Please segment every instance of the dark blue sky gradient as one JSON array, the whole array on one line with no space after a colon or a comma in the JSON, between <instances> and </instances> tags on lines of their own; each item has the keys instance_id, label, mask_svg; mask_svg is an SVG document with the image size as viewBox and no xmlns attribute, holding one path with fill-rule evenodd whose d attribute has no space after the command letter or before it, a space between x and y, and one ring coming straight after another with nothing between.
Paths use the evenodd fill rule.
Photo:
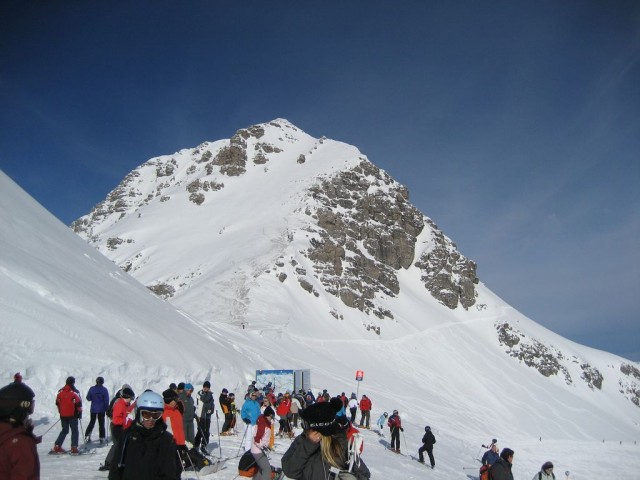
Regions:
<instances>
[{"instance_id":1,"label":"dark blue sky gradient","mask_svg":"<svg viewBox=\"0 0 640 480\"><path fill-rule=\"evenodd\" d=\"M282 116L315 137L325 136L352 144L410 189L412 202L443 229L464 254L478 262L480 279L517 309L563 336L640 361L640 250L640 2L634 1L407 1L239 2L210 0L111 2L6 0L0 4L0 168L66 224L86 213L137 166L152 157L228 137L238 129Z\"/></svg>"}]
</instances>

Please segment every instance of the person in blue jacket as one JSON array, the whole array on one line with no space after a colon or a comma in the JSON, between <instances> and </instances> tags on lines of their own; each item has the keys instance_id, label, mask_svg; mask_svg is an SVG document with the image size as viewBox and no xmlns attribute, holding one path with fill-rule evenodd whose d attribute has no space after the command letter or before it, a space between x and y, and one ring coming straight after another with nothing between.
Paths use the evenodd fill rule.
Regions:
<instances>
[{"instance_id":1,"label":"person in blue jacket","mask_svg":"<svg viewBox=\"0 0 640 480\"><path fill-rule=\"evenodd\" d=\"M105 415L110 403L108 390L104 386L104 378L100 376L96 378L96 385L92 386L87 392L86 399L91 402L90 415L90 421L85 432L85 443L91 442L91 434L97 419L99 427L99 440L102 445L105 441Z\"/></svg>"},{"instance_id":2,"label":"person in blue jacket","mask_svg":"<svg viewBox=\"0 0 640 480\"><path fill-rule=\"evenodd\" d=\"M485 452L481 460L482 465L493 465L500 457L497 444L492 443L489 450Z\"/></svg>"},{"instance_id":3,"label":"person in blue jacket","mask_svg":"<svg viewBox=\"0 0 640 480\"><path fill-rule=\"evenodd\" d=\"M245 450L249 450L251 447L253 439L252 431L252 427L256 425L258 418L261 414L260 405L257 401L257 391L252 391L247 396L241 410L241 417L245 425L244 440L245 438Z\"/></svg>"}]
</instances>

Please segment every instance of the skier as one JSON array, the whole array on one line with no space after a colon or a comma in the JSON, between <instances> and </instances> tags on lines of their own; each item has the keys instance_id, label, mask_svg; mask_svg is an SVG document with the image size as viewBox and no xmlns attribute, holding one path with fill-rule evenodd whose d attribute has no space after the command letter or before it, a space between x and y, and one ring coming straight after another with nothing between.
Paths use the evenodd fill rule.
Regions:
<instances>
[{"instance_id":1,"label":"skier","mask_svg":"<svg viewBox=\"0 0 640 480\"><path fill-rule=\"evenodd\" d=\"M492 443L489 450L486 451L481 460L482 465L492 465L500 458L497 445L494 443Z\"/></svg>"},{"instance_id":2,"label":"skier","mask_svg":"<svg viewBox=\"0 0 640 480\"><path fill-rule=\"evenodd\" d=\"M287 477L302 480L314 480L327 478L327 473L333 467L339 470L347 470L349 466L349 457L347 435L345 431L336 420L336 414L343 406L341 399L336 397L327 402L315 403L300 411L304 432L294 440L282 458L282 470ZM360 459L354 463L351 473L356 480L366 480L370 478L370 473L365 463Z\"/></svg>"},{"instance_id":3,"label":"skier","mask_svg":"<svg viewBox=\"0 0 640 480\"><path fill-rule=\"evenodd\" d=\"M90 415L91 415L90 422L85 432L85 443L91 442L91 434L97 418L99 427L99 441L101 445L105 440L106 435L105 426L105 414L109 406L109 395L107 390L104 386L104 378L100 376L96 378L96 385L92 386L87 393L86 397L87 401L91 402Z\"/></svg>"},{"instance_id":4,"label":"skier","mask_svg":"<svg viewBox=\"0 0 640 480\"><path fill-rule=\"evenodd\" d=\"M131 420L128 416L133 409L135 405L131 403L136 395L130 387L123 387L118 393L118 395L113 406L111 430L113 443L105 459L104 465L99 468L100 471L109 470L112 463L118 463L113 461L122 439L127 430L131 425Z\"/></svg>"},{"instance_id":5,"label":"skier","mask_svg":"<svg viewBox=\"0 0 640 480\"><path fill-rule=\"evenodd\" d=\"M425 426L425 433L422 439L423 446L420 447L418 451L419 459L419 463L424 463L424 452L426 451L430 459L430 463L432 470L435 466L435 460L433 454L433 447L436 442L436 440L431 430L430 426Z\"/></svg>"},{"instance_id":6,"label":"skier","mask_svg":"<svg viewBox=\"0 0 640 480\"><path fill-rule=\"evenodd\" d=\"M399 415L397 410L394 410L392 415L388 418L387 425L389 426L391 434L391 445L390 449L396 453L400 453L400 432L403 432L403 428L401 424L401 419Z\"/></svg>"},{"instance_id":7,"label":"skier","mask_svg":"<svg viewBox=\"0 0 640 480\"><path fill-rule=\"evenodd\" d=\"M182 412L184 408L178 397L178 393L171 388L164 391L162 395L164 403L163 420L168 426L170 425L172 434L178 450L180 454L185 454L187 450L185 443L184 427L183 425Z\"/></svg>"},{"instance_id":8,"label":"skier","mask_svg":"<svg viewBox=\"0 0 640 480\"><path fill-rule=\"evenodd\" d=\"M82 416L82 402L74 386L75 380L74 376L69 376L66 380L64 387L58 391L56 398L56 405L59 411L62 429L56 440L53 448L50 453L54 454L67 453L62 447L64 441L71 428L71 449L70 453L75 455L79 454L78 445L79 438L78 421Z\"/></svg>"},{"instance_id":9,"label":"skier","mask_svg":"<svg viewBox=\"0 0 640 480\"><path fill-rule=\"evenodd\" d=\"M176 460L177 456L175 443L162 418L164 407L163 397L148 389L137 399L136 406L135 423L124 436L121 447L118 453L119 462L113 462L110 469L108 480L155 480L162 479L173 480L179 478Z\"/></svg>"},{"instance_id":10,"label":"skier","mask_svg":"<svg viewBox=\"0 0 640 480\"><path fill-rule=\"evenodd\" d=\"M209 381L204 381L202 390L198 392L198 411L196 416L198 429L195 439L195 446L200 448L204 454L208 454L207 446L209 442L211 418L214 408L214 398L212 393L210 390L211 385Z\"/></svg>"},{"instance_id":11,"label":"skier","mask_svg":"<svg viewBox=\"0 0 640 480\"><path fill-rule=\"evenodd\" d=\"M260 404L256 401L257 395L257 391L252 391L244 403L241 410L241 417L245 425L245 430L244 434L245 442L245 450L249 450L251 448L252 440L251 436L252 426L256 425L257 420L260 414Z\"/></svg>"},{"instance_id":12,"label":"skier","mask_svg":"<svg viewBox=\"0 0 640 480\"><path fill-rule=\"evenodd\" d=\"M352 393L350 398L348 402L348 406L350 413L350 421L352 424L355 423L357 411L359 405L355 393Z\"/></svg>"},{"instance_id":13,"label":"skier","mask_svg":"<svg viewBox=\"0 0 640 480\"><path fill-rule=\"evenodd\" d=\"M276 407L276 412L279 418L279 427L278 436L281 437L286 434L288 437L293 438L293 432L291 431L289 418L290 414L291 400L289 391L286 392L279 400Z\"/></svg>"},{"instance_id":14,"label":"skier","mask_svg":"<svg viewBox=\"0 0 640 480\"><path fill-rule=\"evenodd\" d=\"M382 436L383 432L384 424L385 423L388 416L388 412L384 412L379 418L377 421L377 425L379 429L379 432Z\"/></svg>"},{"instance_id":15,"label":"skier","mask_svg":"<svg viewBox=\"0 0 640 480\"><path fill-rule=\"evenodd\" d=\"M41 437L36 437L33 433L33 426L29 416L34 410L34 392L25 384L21 382L13 382L0 389L0 479L15 479L36 480L40 479L40 464L36 446L41 442Z\"/></svg>"},{"instance_id":16,"label":"skier","mask_svg":"<svg viewBox=\"0 0 640 480\"><path fill-rule=\"evenodd\" d=\"M186 441L195 446L194 418L195 420L195 403L192 394L194 389L191 383L185 383L182 392L180 390L180 384L178 385L179 399L184 404L183 421L183 425Z\"/></svg>"},{"instance_id":17,"label":"skier","mask_svg":"<svg viewBox=\"0 0 640 480\"><path fill-rule=\"evenodd\" d=\"M512 467L514 451L509 448L504 448L500 454L500 458L492 465L489 471L489 478L492 480L513 480Z\"/></svg>"},{"instance_id":18,"label":"skier","mask_svg":"<svg viewBox=\"0 0 640 480\"><path fill-rule=\"evenodd\" d=\"M269 447L272 429L273 429L272 423L274 416L274 411L269 405L258 418L256 424L252 429L252 442L250 451L258 467L259 471L253 478L260 480L271 480L271 468L268 457L265 452Z\"/></svg>"},{"instance_id":19,"label":"skier","mask_svg":"<svg viewBox=\"0 0 640 480\"><path fill-rule=\"evenodd\" d=\"M535 474L532 480L555 480L555 476L553 472L554 467L552 462L546 461L542 466L539 472Z\"/></svg>"},{"instance_id":20,"label":"skier","mask_svg":"<svg viewBox=\"0 0 640 480\"><path fill-rule=\"evenodd\" d=\"M372 408L372 402L367 396L363 394L360 402L361 418L359 427L369 429L370 417L370 412Z\"/></svg>"},{"instance_id":21,"label":"skier","mask_svg":"<svg viewBox=\"0 0 640 480\"><path fill-rule=\"evenodd\" d=\"M223 414L224 420L220 435L229 435L228 431L230 426L232 417L228 391L226 388L223 388L219 397L219 404Z\"/></svg>"}]
</instances>

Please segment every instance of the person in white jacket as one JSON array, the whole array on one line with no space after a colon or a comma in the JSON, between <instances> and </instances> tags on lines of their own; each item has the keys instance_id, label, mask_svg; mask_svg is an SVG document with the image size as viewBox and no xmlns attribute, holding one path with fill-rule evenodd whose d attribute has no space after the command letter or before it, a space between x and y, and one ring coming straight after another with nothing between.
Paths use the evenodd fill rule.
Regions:
<instances>
[{"instance_id":1,"label":"person in white jacket","mask_svg":"<svg viewBox=\"0 0 640 480\"><path fill-rule=\"evenodd\" d=\"M271 480L271 467L267 456L264 450L268 450L271 436L272 423L274 416L274 410L270 406L265 408L264 413L259 416L255 426L253 426L253 431L251 449L251 453L255 460L259 470L257 474L252 478L259 480Z\"/></svg>"},{"instance_id":2,"label":"person in white jacket","mask_svg":"<svg viewBox=\"0 0 640 480\"><path fill-rule=\"evenodd\" d=\"M350 421L352 424L355 423L355 420L357 412L359 406L359 402L357 401L356 394L352 393L350 399L348 403L348 407L350 411L351 417L350 416Z\"/></svg>"},{"instance_id":3,"label":"person in white jacket","mask_svg":"<svg viewBox=\"0 0 640 480\"><path fill-rule=\"evenodd\" d=\"M555 480L555 476L553 473L553 469L554 467L552 462L546 461L542 466L539 472L535 474L532 480Z\"/></svg>"}]
</instances>

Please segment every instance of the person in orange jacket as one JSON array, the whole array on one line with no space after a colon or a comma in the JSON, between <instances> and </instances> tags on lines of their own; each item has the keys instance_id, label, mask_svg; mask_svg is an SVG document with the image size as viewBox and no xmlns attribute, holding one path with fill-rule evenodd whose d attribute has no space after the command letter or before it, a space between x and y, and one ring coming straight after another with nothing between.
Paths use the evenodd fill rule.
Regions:
<instances>
[{"instance_id":1,"label":"person in orange jacket","mask_svg":"<svg viewBox=\"0 0 640 480\"><path fill-rule=\"evenodd\" d=\"M174 439L179 451L186 450L186 439L184 429L182 412L184 411L184 407L177 394L174 390L168 389L163 392L163 398L165 405L162 417L164 422L170 425Z\"/></svg>"},{"instance_id":2,"label":"person in orange jacket","mask_svg":"<svg viewBox=\"0 0 640 480\"><path fill-rule=\"evenodd\" d=\"M66 380L64 387L58 391L56 398L56 405L59 411L62 429L56 440L51 453L55 454L68 453L61 447L64 441L71 428L71 454L78 454L79 431L78 426L78 421L82 416L82 401L75 388L75 377L69 376Z\"/></svg>"}]
</instances>

